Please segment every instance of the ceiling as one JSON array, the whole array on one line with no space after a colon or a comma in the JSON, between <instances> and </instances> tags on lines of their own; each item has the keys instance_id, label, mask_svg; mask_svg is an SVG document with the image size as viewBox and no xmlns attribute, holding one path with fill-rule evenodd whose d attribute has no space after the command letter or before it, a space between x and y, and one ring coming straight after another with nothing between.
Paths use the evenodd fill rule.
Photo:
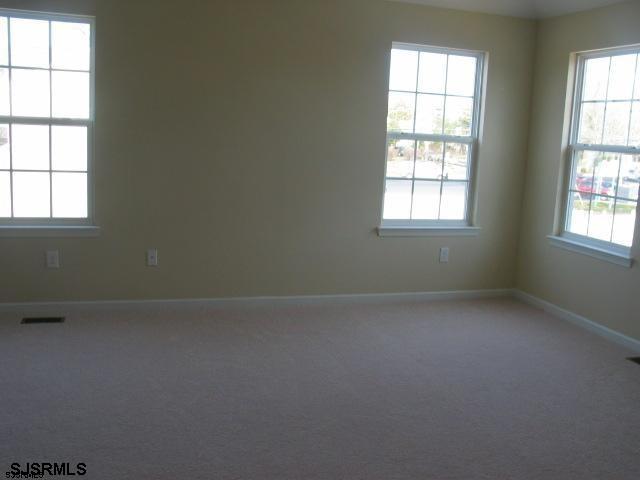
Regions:
<instances>
[{"instance_id":1,"label":"ceiling","mask_svg":"<svg viewBox=\"0 0 640 480\"><path fill-rule=\"evenodd\" d=\"M392 0L404 2L414 3L446 8L490 13L530 18L543 18L592 9L621 2L623 0Z\"/></svg>"}]
</instances>

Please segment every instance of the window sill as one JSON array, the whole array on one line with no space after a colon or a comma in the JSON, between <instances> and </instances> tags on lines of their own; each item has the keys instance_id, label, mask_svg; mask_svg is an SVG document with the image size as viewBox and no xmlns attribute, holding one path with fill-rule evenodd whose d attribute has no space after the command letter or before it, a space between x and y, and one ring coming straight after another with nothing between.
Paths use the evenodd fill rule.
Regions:
<instances>
[{"instance_id":1,"label":"window sill","mask_svg":"<svg viewBox=\"0 0 640 480\"><path fill-rule=\"evenodd\" d=\"M579 241L559 236L549 235L548 238L552 246L573 252L578 253L628 268L631 268L633 264L633 258L626 254L616 252L584 243Z\"/></svg>"},{"instance_id":2,"label":"window sill","mask_svg":"<svg viewBox=\"0 0 640 480\"><path fill-rule=\"evenodd\" d=\"M408 226L404 227L396 226L382 226L377 228L378 236L383 237L425 237L429 236L440 237L465 236L467 237L478 236L480 231L480 227L472 227L468 226L462 227L428 227L420 226L412 227Z\"/></svg>"},{"instance_id":3,"label":"window sill","mask_svg":"<svg viewBox=\"0 0 640 480\"><path fill-rule=\"evenodd\" d=\"M24 238L41 237L48 238L57 237L61 238L68 237L98 237L100 234L100 227L94 226L36 226L0 225L0 237L11 238Z\"/></svg>"}]
</instances>

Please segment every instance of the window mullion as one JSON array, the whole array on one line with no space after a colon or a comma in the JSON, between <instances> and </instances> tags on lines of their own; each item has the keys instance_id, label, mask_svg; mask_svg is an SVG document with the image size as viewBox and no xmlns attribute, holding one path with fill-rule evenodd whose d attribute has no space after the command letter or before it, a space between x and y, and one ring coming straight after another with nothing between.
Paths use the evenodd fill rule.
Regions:
<instances>
[{"instance_id":1,"label":"window mullion","mask_svg":"<svg viewBox=\"0 0 640 480\"><path fill-rule=\"evenodd\" d=\"M9 183L10 205L10 218L14 218L14 211L13 188L13 153L12 130L12 126L9 122L8 130L9 136Z\"/></svg>"},{"instance_id":2,"label":"window mullion","mask_svg":"<svg viewBox=\"0 0 640 480\"><path fill-rule=\"evenodd\" d=\"M615 226L616 214L617 205L619 189L620 185L620 181L622 162L622 155L619 155L619 162L617 178L615 190L615 195L614 200L612 220L610 239L611 242L613 242L613 234Z\"/></svg>"},{"instance_id":3,"label":"window mullion","mask_svg":"<svg viewBox=\"0 0 640 480\"><path fill-rule=\"evenodd\" d=\"M627 134L626 144L629 145L631 138L631 133L632 119L634 104L634 95L636 87L636 81L638 75L634 75L633 86L631 93L631 97L629 113L629 122ZM638 72L638 66L640 54L636 54L636 59L634 72Z\"/></svg>"},{"instance_id":4,"label":"window mullion","mask_svg":"<svg viewBox=\"0 0 640 480\"><path fill-rule=\"evenodd\" d=\"M608 73L607 84L605 94L605 104L603 116L603 123L601 136L600 143L602 144L604 141L604 135L606 126L608 107L608 102L609 98L608 96L611 77L611 65L612 61L610 56L609 61Z\"/></svg>"},{"instance_id":5,"label":"window mullion","mask_svg":"<svg viewBox=\"0 0 640 480\"><path fill-rule=\"evenodd\" d=\"M398 132L388 132L388 138L396 140L413 140L437 142L471 144L475 141L475 137L471 136L457 136L451 135L429 134Z\"/></svg>"},{"instance_id":6,"label":"window mullion","mask_svg":"<svg viewBox=\"0 0 640 480\"><path fill-rule=\"evenodd\" d=\"M573 149L571 153L571 170L569 175L568 184L568 191L565 212L566 217L564 227L565 231L569 230L571 221L573 217L573 211L571 207L572 203L572 196L573 198L572 188L576 170L577 170L577 160L578 150ZM589 213L587 213L587 223L588 221L588 217Z\"/></svg>"},{"instance_id":7,"label":"window mullion","mask_svg":"<svg viewBox=\"0 0 640 480\"><path fill-rule=\"evenodd\" d=\"M9 114L11 118L13 112L12 107L12 61L11 57L12 53L11 44L11 19L7 15L7 33L8 63L9 91ZM9 128L9 158L10 198L10 204L11 210L10 212L11 218L14 218L13 171L13 144L12 125L10 121L8 122Z\"/></svg>"},{"instance_id":8,"label":"window mullion","mask_svg":"<svg viewBox=\"0 0 640 480\"><path fill-rule=\"evenodd\" d=\"M50 122L48 126L49 134L49 183L50 189L49 194L50 218L53 218L53 184L52 161L52 127ZM48 36L49 42L48 46L49 62L49 117L53 117L52 104L52 97L53 93L52 84L52 74L51 70L52 62L52 44L51 21L48 21Z\"/></svg>"},{"instance_id":9,"label":"window mullion","mask_svg":"<svg viewBox=\"0 0 640 480\"><path fill-rule=\"evenodd\" d=\"M413 128L412 130L414 134L416 130L417 113L418 99L418 86L420 71L420 52L418 52L417 57L416 79L414 97Z\"/></svg>"},{"instance_id":10,"label":"window mullion","mask_svg":"<svg viewBox=\"0 0 640 480\"><path fill-rule=\"evenodd\" d=\"M413 217L413 211L415 188L415 173L417 157L417 138L413 140L414 144L413 152L413 168L411 182L412 182L411 191L410 207L409 218L412 219ZM417 54L416 83L415 84L414 109L413 122L413 132L415 135L416 128L418 101L418 86L420 74L420 57L421 55L419 51Z\"/></svg>"},{"instance_id":11,"label":"window mullion","mask_svg":"<svg viewBox=\"0 0 640 480\"><path fill-rule=\"evenodd\" d=\"M413 157L413 169L411 181L412 181L411 194L411 198L409 218L412 219L413 217L413 208L415 189L415 175L417 156L417 142L418 141L414 140Z\"/></svg>"},{"instance_id":12,"label":"window mullion","mask_svg":"<svg viewBox=\"0 0 640 480\"><path fill-rule=\"evenodd\" d=\"M445 67L445 76L444 93L443 114L442 112L443 117L442 122L442 132L443 136L446 132L445 130L446 120L447 94L448 88L448 74L449 60L450 56L448 54ZM475 67L478 68L478 66Z\"/></svg>"},{"instance_id":13,"label":"window mullion","mask_svg":"<svg viewBox=\"0 0 640 480\"><path fill-rule=\"evenodd\" d=\"M574 145L570 145L571 148L578 151L590 151L595 152L616 153L634 155L640 154L640 149L633 146L610 145L602 144L597 145L589 144L576 144Z\"/></svg>"},{"instance_id":14,"label":"window mullion","mask_svg":"<svg viewBox=\"0 0 640 480\"><path fill-rule=\"evenodd\" d=\"M18 117L0 116L0 123L7 123L35 125L46 125L71 126L89 126L93 124L92 120L88 119L59 118L37 117Z\"/></svg>"},{"instance_id":15,"label":"window mullion","mask_svg":"<svg viewBox=\"0 0 640 480\"><path fill-rule=\"evenodd\" d=\"M577 61L577 71L576 82L573 93L573 107L570 137L570 144L574 145L578 144L579 136L582 120L581 120L583 104L583 89L586 66L584 59L579 57Z\"/></svg>"},{"instance_id":16,"label":"window mullion","mask_svg":"<svg viewBox=\"0 0 640 480\"><path fill-rule=\"evenodd\" d=\"M438 219L440 219L441 215L442 197L443 193L444 181L444 169L446 158L446 149L447 143L443 141L442 158L442 163L440 179L440 191L439 198L438 215ZM445 88L446 90L446 83Z\"/></svg>"},{"instance_id":17,"label":"window mullion","mask_svg":"<svg viewBox=\"0 0 640 480\"><path fill-rule=\"evenodd\" d=\"M587 223L587 236L589 233L591 222L591 216L593 205L593 201L596 194L593 192L595 184L595 175L598 164L598 159L602 157L602 155L598 155L594 161L593 168L591 183L591 191L589 195L589 207Z\"/></svg>"}]
</instances>

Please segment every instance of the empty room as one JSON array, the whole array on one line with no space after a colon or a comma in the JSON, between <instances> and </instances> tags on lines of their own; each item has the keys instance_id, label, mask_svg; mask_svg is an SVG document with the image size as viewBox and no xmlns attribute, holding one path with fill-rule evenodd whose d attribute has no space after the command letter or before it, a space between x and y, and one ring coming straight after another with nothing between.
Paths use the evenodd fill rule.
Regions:
<instances>
[{"instance_id":1,"label":"empty room","mask_svg":"<svg viewBox=\"0 0 640 480\"><path fill-rule=\"evenodd\" d=\"M295 480L640 480L640 216L640 0L0 0L0 477L9 478Z\"/></svg>"}]
</instances>

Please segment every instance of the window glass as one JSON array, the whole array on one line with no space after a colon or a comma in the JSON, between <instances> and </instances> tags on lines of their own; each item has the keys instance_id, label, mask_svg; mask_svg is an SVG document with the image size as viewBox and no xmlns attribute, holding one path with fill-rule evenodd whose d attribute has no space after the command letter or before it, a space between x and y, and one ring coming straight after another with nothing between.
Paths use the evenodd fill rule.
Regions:
<instances>
[{"instance_id":1,"label":"window glass","mask_svg":"<svg viewBox=\"0 0 640 480\"><path fill-rule=\"evenodd\" d=\"M13 219L38 219L52 223L57 219L88 219L90 144L93 121L91 109L92 99L92 53L91 48L92 23L77 17L69 18L53 14L15 12L3 10L0 16L0 115L6 118L0 125L0 215L3 224L11 224Z\"/></svg>"},{"instance_id":2,"label":"window glass","mask_svg":"<svg viewBox=\"0 0 640 480\"><path fill-rule=\"evenodd\" d=\"M572 170L569 184L565 230L571 233L616 246L630 247L634 237L636 208L640 181L640 156L634 146L640 145L640 101L635 99L638 91L640 60L638 52L614 51L609 55L580 59L575 103L578 123L574 124Z\"/></svg>"},{"instance_id":3,"label":"window glass","mask_svg":"<svg viewBox=\"0 0 640 480\"><path fill-rule=\"evenodd\" d=\"M479 102L477 94L481 77L478 73L483 57L482 53L464 54L457 51L413 46L407 47L395 46L391 53L391 68L389 80L388 138L387 159L383 220L402 220L409 224L415 221L450 221L468 224L467 205L473 144L476 139L476 121Z\"/></svg>"}]
</instances>

